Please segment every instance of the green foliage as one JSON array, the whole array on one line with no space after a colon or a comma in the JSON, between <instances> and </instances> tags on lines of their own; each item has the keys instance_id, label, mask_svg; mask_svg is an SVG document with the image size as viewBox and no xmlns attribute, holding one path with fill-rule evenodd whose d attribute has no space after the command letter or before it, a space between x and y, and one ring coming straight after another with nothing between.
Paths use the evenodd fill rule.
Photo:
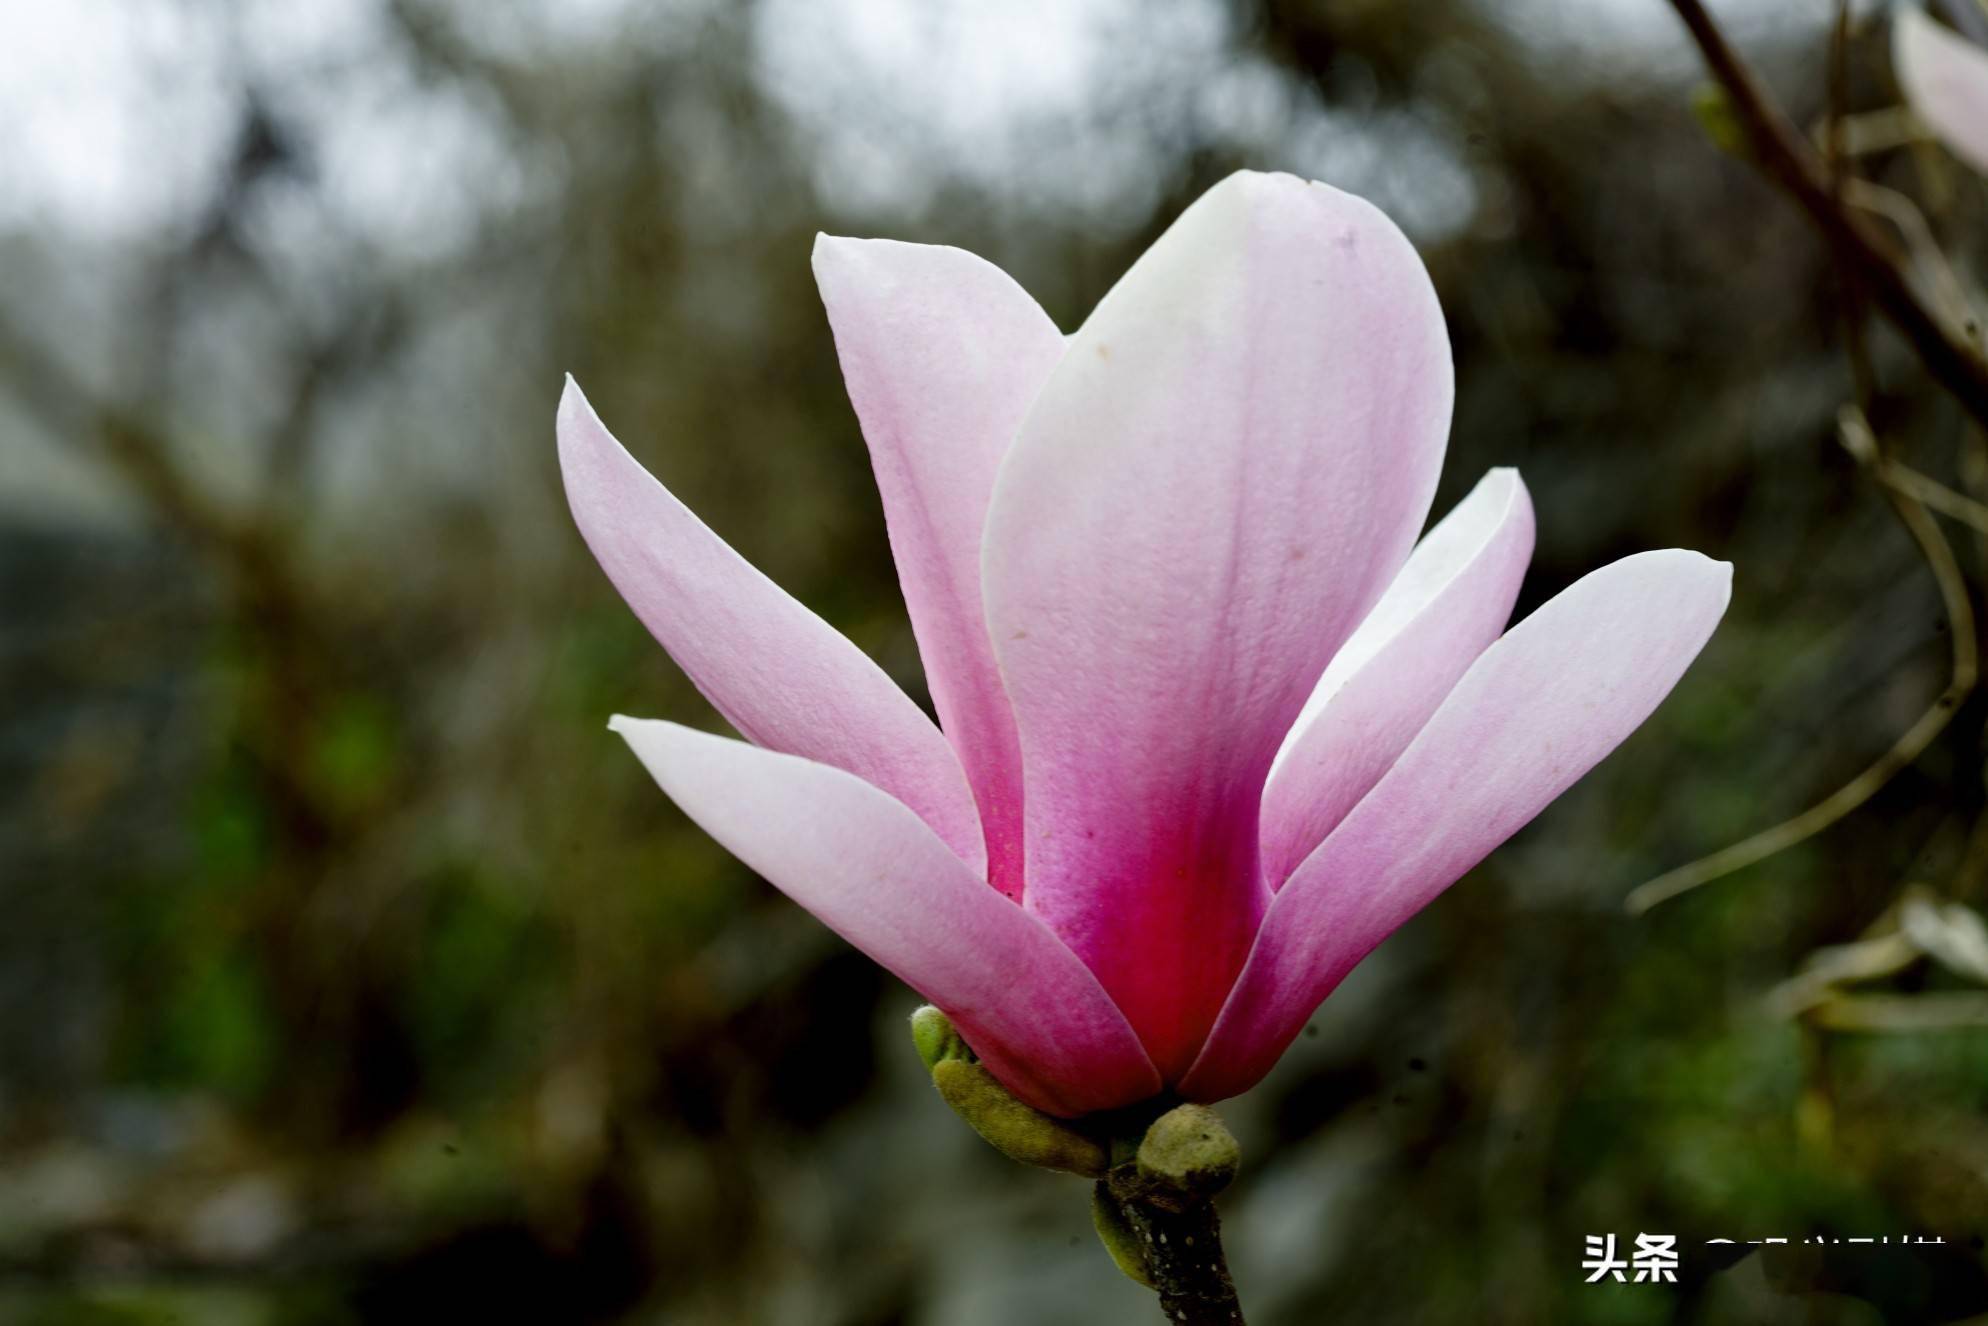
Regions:
<instances>
[{"instance_id":1,"label":"green foliage","mask_svg":"<svg viewBox=\"0 0 1988 1326\"><path fill-rule=\"evenodd\" d=\"M370 807L388 790L401 764L403 740L390 706L379 696L352 694L339 697L319 716L310 753L311 773L330 806L343 813L357 813Z\"/></svg>"},{"instance_id":2,"label":"green foliage","mask_svg":"<svg viewBox=\"0 0 1988 1326\"><path fill-rule=\"evenodd\" d=\"M529 1068L538 1044L527 1011L548 994L562 974L562 949L555 931L513 891L466 870L448 873L430 887L428 909L414 947L416 955L407 983L408 1015L422 1063L434 1086L438 1103L451 1107L471 1105Z\"/></svg>"},{"instance_id":3,"label":"green foliage","mask_svg":"<svg viewBox=\"0 0 1988 1326\"><path fill-rule=\"evenodd\" d=\"M205 1088L243 1104L255 1099L277 1071L282 1041L259 956L245 942L244 928L267 859L268 827L264 804L251 780L238 768L228 768L193 796L190 815L196 860L184 877L133 877L118 890L120 961L133 975L116 1057L121 1077L158 1086Z\"/></svg>"},{"instance_id":4,"label":"green foliage","mask_svg":"<svg viewBox=\"0 0 1988 1326\"><path fill-rule=\"evenodd\" d=\"M280 1294L268 1295L237 1289L176 1289L57 1292L34 1295L13 1303L0 1296L0 1318L14 1326L191 1326L359 1326L333 1295L318 1287L292 1286Z\"/></svg>"},{"instance_id":5,"label":"green foliage","mask_svg":"<svg viewBox=\"0 0 1988 1326\"><path fill-rule=\"evenodd\" d=\"M222 953L186 965L173 973L157 1001L153 1030L135 1042L139 1047L138 1074L159 1084L204 1086L236 1100L252 1100L277 1068L278 1033L270 1018L268 998L254 966L240 954Z\"/></svg>"},{"instance_id":6,"label":"green foliage","mask_svg":"<svg viewBox=\"0 0 1988 1326\"><path fill-rule=\"evenodd\" d=\"M1747 141L1744 127L1730 99L1718 85L1706 82L1694 90L1691 102L1693 111L1707 137L1721 150L1738 155L1746 151Z\"/></svg>"}]
</instances>

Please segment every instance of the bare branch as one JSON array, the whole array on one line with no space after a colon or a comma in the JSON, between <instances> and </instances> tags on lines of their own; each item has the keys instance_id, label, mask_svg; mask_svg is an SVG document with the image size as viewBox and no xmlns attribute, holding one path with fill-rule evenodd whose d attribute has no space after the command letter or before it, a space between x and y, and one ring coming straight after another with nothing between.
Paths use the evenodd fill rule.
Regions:
<instances>
[{"instance_id":1,"label":"bare branch","mask_svg":"<svg viewBox=\"0 0 1988 1326\"><path fill-rule=\"evenodd\" d=\"M1843 254L1875 304L1912 346L1931 375L1949 390L1978 422L1988 428L1988 363L1965 327L1956 327L1922 299L1914 285L1908 261L1865 214L1845 206L1832 185L1829 169L1773 100L1699 0L1671 0L1730 102L1757 164L1797 202L1834 248Z\"/></svg>"},{"instance_id":2,"label":"bare branch","mask_svg":"<svg viewBox=\"0 0 1988 1326\"><path fill-rule=\"evenodd\" d=\"M1949 684L1927 710L1871 766L1822 801L1783 823L1651 880L1631 892L1625 904L1637 916L1666 901L1777 854L1826 829L1867 802L1902 770L1910 766L1946 728L1977 681L1978 663L1975 623L1963 575L1946 537L1923 504L1893 487L1886 492L1918 545L1937 584L1950 622L1951 672ZM1838 417L1843 443L1853 456L1869 466L1881 456L1862 411L1847 404Z\"/></svg>"}]
</instances>

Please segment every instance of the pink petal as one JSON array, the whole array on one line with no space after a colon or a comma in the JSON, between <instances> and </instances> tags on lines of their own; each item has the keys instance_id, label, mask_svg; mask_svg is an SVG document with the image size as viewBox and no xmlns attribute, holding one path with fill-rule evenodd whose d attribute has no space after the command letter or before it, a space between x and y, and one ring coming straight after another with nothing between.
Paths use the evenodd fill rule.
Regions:
<instances>
[{"instance_id":1,"label":"pink petal","mask_svg":"<svg viewBox=\"0 0 1988 1326\"><path fill-rule=\"evenodd\" d=\"M560 456L569 503L583 536L621 595L705 697L752 743L845 768L907 804L977 871L984 861L984 849L970 790L955 754L923 711L852 643L746 562L645 471L604 428L570 377L557 414Z\"/></svg>"},{"instance_id":2,"label":"pink petal","mask_svg":"<svg viewBox=\"0 0 1988 1326\"><path fill-rule=\"evenodd\" d=\"M1324 997L1379 942L1541 810L1639 726L1672 687L1709 637L1729 600L1730 566L1682 549L1633 555L1589 575L1546 604L1483 653L1390 771L1290 878L1266 915L1258 940L1203 1052L1178 1089L1194 1100L1215 1100L1244 1091L1267 1072Z\"/></svg>"},{"instance_id":3,"label":"pink petal","mask_svg":"<svg viewBox=\"0 0 1988 1326\"><path fill-rule=\"evenodd\" d=\"M1275 889L1385 773L1475 659L1504 630L1531 555L1535 527L1530 499L1515 470L1495 469L1421 541L1375 608L1331 661L1278 756L1264 793L1262 834L1264 876Z\"/></svg>"},{"instance_id":4,"label":"pink petal","mask_svg":"<svg viewBox=\"0 0 1988 1326\"><path fill-rule=\"evenodd\" d=\"M1893 29L1895 70L1914 113L1958 157L1976 170L1988 174L1988 52L1941 26L1913 7L1899 11Z\"/></svg>"},{"instance_id":5,"label":"pink petal","mask_svg":"<svg viewBox=\"0 0 1988 1326\"><path fill-rule=\"evenodd\" d=\"M1157 1093L1161 1082L1130 1028L1092 974L1043 924L985 883L903 805L840 769L667 723L617 717L610 726L622 734L668 795L711 836L855 946L946 1012L975 1051L1010 1089L1036 1107L1067 1117L1128 1104Z\"/></svg>"},{"instance_id":6,"label":"pink petal","mask_svg":"<svg viewBox=\"0 0 1988 1326\"><path fill-rule=\"evenodd\" d=\"M996 481L982 566L988 618L1020 733L1026 793L1028 900L1101 978L1166 1076L1186 1068L1243 959L1267 893L1258 872L1257 811L1269 763L1325 664L1397 572L1428 509L1447 429L1453 378L1441 312L1423 266L1401 232L1363 200L1291 177L1240 173L1217 185L1185 212L1098 306L1046 383Z\"/></svg>"},{"instance_id":7,"label":"pink petal","mask_svg":"<svg viewBox=\"0 0 1988 1326\"><path fill-rule=\"evenodd\" d=\"M1020 757L1013 720L986 629L979 575L981 538L996 471L1028 407L1064 349L1064 337L1026 292L996 267L965 251L946 247L820 236L815 243L814 270L832 325L850 396L870 448L898 571L940 722L963 763L980 811L992 883L1015 898L1023 892Z\"/></svg>"}]
</instances>

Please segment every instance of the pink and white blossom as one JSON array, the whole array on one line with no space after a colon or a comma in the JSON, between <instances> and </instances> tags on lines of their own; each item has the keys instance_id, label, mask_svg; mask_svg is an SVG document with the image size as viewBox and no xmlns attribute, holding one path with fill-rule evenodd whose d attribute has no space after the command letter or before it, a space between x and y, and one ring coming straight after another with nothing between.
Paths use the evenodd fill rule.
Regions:
<instances>
[{"instance_id":1,"label":"pink and white blossom","mask_svg":"<svg viewBox=\"0 0 1988 1326\"><path fill-rule=\"evenodd\" d=\"M1205 1102L1242 1092L1264 1075L1320 1002L1364 955L1632 733L1675 684L1724 613L1731 568L1683 549L1636 554L1593 573L1505 631L1531 549L1534 512L1516 472L1496 469L1418 544L1446 447L1454 380L1445 323L1425 267L1398 228L1360 198L1287 176L1240 173L1194 202L1069 337L996 267L955 248L821 237L814 267L885 504L890 540L939 721L936 725L855 646L740 558L626 454L569 382L557 425L567 491L579 527L618 590L744 741L620 716L612 723L684 812L746 863L943 1010L993 1072L1024 1100L1066 1117L1121 1106L1169 1089Z\"/></svg>"},{"instance_id":2,"label":"pink and white blossom","mask_svg":"<svg viewBox=\"0 0 1988 1326\"><path fill-rule=\"evenodd\" d=\"M1988 52L1935 22L1919 9L1901 9L1893 25L1894 69L1912 111L1956 156L1979 172L1988 173Z\"/></svg>"}]
</instances>

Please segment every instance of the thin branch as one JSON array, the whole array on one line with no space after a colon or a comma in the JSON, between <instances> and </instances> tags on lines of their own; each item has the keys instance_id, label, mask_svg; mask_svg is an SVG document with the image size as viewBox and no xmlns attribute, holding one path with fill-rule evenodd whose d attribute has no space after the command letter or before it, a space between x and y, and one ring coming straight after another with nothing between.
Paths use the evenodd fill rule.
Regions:
<instances>
[{"instance_id":1,"label":"thin branch","mask_svg":"<svg viewBox=\"0 0 1988 1326\"><path fill-rule=\"evenodd\" d=\"M1779 853L1828 828L1865 803L1921 755L1949 723L1977 682L1978 662L1975 623L1962 573L1946 537L1923 504L1899 491L1888 489L1886 494L1919 547L1936 582L1950 622L1951 681L1932 705L1867 769L1819 803L1776 826L1649 881L1632 891L1625 902L1629 912L1639 915L1664 902ZM1838 417L1844 447L1867 466L1881 454L1860 409L1847 405Z\"/></svg>"},{"instance_id":2,"label":"thin branch","mask_svg":"<svg viewBox=\"0 0 1988 1326\"><path fill-rule=\"evenodd\" d=\"M88 448L144 501L149 511L175 533L226 563L246 563L263 554L251 531L192 484L173 461L169 443L133 413L105 403L61 357L27 337L9 320L0 316L0 373L17 397L51 433Z\"/></svg>"},{"instance_id":3,"label":"thin branch","mask_svg":"<svg viewBox=\"0 0 1988 1326\"><path fill-rule=\"evenodd\" d=\"M1842 141L1838 150L1848 158L1856 158L1912 146L1928 140L1927 132L1905 106L1895 106L1835 118ZM1827 124L1811 129L1810 138L1819 143L1828 128Z\"/></svg>"},{"instance_id":4,"label":"thin branch","mask_svg":"<svg viewBox=\"0 0 1988 1326\"><path fill-rule=\"evenodd\" d=\"M1799 973L1771 991L1764 1001L1770 1012L1779 1017L1798 1017L1829 999L1841 996L1840 985L1883 978L1898 973L1922 960L1924 952L1904 933L1895 931L1845 944L1821 948L1810 954Z\"/></svg>"},{"instance_id":5,"label":"thin branch","mask_svg":"<svg viewBox=\"0 0 1988 1326\"><path fill-rule=\"evenodd\" d=\"M1958 325L1978 351L1984 343L1980 319L1963 285L1935 239L1920 209L1905 194L1860 178L1846 179L1843 194L1845 202L1886 218L1899 230L1911 257L1930 284L1943 316L1952 325Z\"/></svg>"},{"instance_id":6,"label":"thin branch","mask_svg":"<svg viewBox=\"0 0 1988 1326\"><path fill-rule=\"evenodd\" d=\"M1988 427L1988 361L1962 328L1956 328L1919 297L1907 261L1866 215L1845 206L1831 186L1830 171L1773 100L1699 0L1671 0L1731 104L1759 166L1797 202L1826 238L1853 266L1877 307L1909 342L1931 375L1949 390L1975 419Z\"/></svg>"},{"instance_id":7,"label":"thin branch","mask_svg":"<svg viewBox=\"0 0 1988 1326\"><path fill-rule=\"evenodd\" d=\"M1830 998L1812 1007L1803 1015L1811 1024L1827 1030L1842 1032L1918 1032L1988 1027L1988 994L1956 991L1911 995L1846 995Z\"/></svg>"},{"instance_id":8,"label":"thin branch","mask_svg":"<svg viewBox=\"0 0 1988 1326\"><path fill-rule=\"evenodd\" d=\"M1988 504L1967 496L1911 467L1888 458L1881 458L1872 464L1872 472L1881 483L1935 511L1961 522L1984 534L1988 534Z\"/></svg>"}]
</instances>

